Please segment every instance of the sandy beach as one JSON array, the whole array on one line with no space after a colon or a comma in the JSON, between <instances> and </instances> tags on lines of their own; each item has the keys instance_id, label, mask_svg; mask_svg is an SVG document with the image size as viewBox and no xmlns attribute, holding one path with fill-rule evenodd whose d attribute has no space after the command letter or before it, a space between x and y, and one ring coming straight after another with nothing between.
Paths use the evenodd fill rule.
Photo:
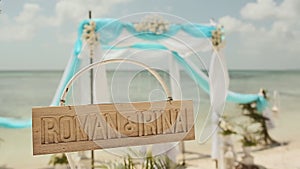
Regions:
<instances>
[{"instance_id":1,"label":"sandy beach","mask_svg":"<svg viewBox=\"0 0 300 169\"><path fill-rule=\"evenodd\" d=\"M291 142L287 145L273 148L261 151L256 151L251 153L254 157L255 164L263 166L267 168L268 169L299 169L300 167L300 163L299 159L300 155L300 141L299 139ZM215 165L214 161L208 158L202 158L204 159L192 160L187 160L188 168L193 169L214 169ZM240 153L237 154L239 158L243 155Z\"/></svg>"},{"instance_id":2,"label":"sandy beach","mask_svg":"<svg viewBox=\"0 0 300 169\"><path fill-rule=\"evenodd\" d=\"M8 137L5 140L1 145L0 149L2 153L2 157L0 159L0 169L37 169L54 168L50 166L49 167L48 162L51 156L49 155L32 156L31 143L30 135L25 137L19 138L17 133L24 132L30 132L29 128L24 130L13 130L14 136L10 130ZM255 164L263 166L269 169L300 169L300 163L299 159L300 155L300 138L286 139L286 141L290 141L288 145L281 146L264 150L251 152L254 157ZM210 152L210 142L203 145L199 145L194 141L185 142L186 152L192 152L192 154L188 153L185 154L187 166L187 168L192 169L215 169L215 164L213 160L208 157ZM96 158L100 160L105 160L113 159L115 156L103 151L97 151ZM17 139L23 144L9 144L9 139ZM236 145L236 151L241 152L241 149ZM243 155L238 153L238 159ZM6 131L1 130L1 134ZM181 158L181 155L178 155L179 159ZM297 131L294 131L296 136Z\"/></svg>"}]
</instances>

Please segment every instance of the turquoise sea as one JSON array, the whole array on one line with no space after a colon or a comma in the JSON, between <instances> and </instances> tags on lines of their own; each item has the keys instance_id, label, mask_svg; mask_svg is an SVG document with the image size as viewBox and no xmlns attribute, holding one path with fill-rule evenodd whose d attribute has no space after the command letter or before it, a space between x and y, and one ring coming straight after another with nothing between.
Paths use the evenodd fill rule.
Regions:
<instances>
[{"instance_id":1,"label":"turquoise sea","mask_svg":"<svg viewBox=\"0 0 300 169\"><path fill-rule=\"evenodd\" d=\"M279 92L279 101L277 101L279 105L280 111L277 115L276 122L276 127L271 133L277 140L288 141L299 140L300 120L300 71L230 71L230 90L242 93L258 93L259 89L263 88L267 90L271 101L270 106L272 106L272 99L273 91ZM0 71L0 116L26 119L31 117L31 108L34 106L46 106L50 104L62 75L63 71ZM8 129L0 128L0 168L4 166L8 168L41 168L48 165L49 155L32 157L31 129ZM145 91L151 92L151 86L156 86L157 82L153 79L147 80L147 77L141 77L136 81L137 85L133 86L135 92L130 93L130 99L136 100L149 98L149 95L141 94ZM191 79L182 73L181 84L183 91L184 98L188 98L193 99L195 92L192 88L196 86ZM203 111L207 111L209 101L207 96L200 92L200 99L204 106ZM238 112L239 110L236 105L230 103L226 105L225 113ZM120 73L121 80L131 76L135 72L125 71ZM122 92L113 96L122 98ZM114 74L110 72L108 75L108 80Z\"/></svg>"}]
</instances>

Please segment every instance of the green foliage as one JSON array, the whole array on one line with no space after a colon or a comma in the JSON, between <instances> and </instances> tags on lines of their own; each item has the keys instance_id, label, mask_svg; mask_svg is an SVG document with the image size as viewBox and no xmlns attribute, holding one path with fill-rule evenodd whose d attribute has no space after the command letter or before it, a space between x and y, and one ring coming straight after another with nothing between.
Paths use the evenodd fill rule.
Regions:
<instances>
[{"instance_id":1,"label":"green foliage","mask_svg":"<svg viewBox=\"0 0 300 169\"><path fill-rule=\"evenodd\" d=\"M225 136L227 135L231 135L236 134L238 133L234 131L229 129L224 129L226 130L222 129L222 131L220 133Z\"/></svg>"},{"instance_id":2,"label":"green foliage","mask_svg":"<svg viewBox=\"0 0 300 169\"><path fill-rule=\"evenodd\" d=\"M234 129L233 124L231 124L231 120L230 120L226 117L224 116L222 121L218 124L221 130L220 134L225 135L223 136L237 134L236 130L235 132Z\"/></svg>"},{"instance_id":3,"label":"green foliage","mask_svg":"<svg viewBox=\"0 0 300 169\"><path fill-rule=\"evenodd\" d=\"M241 138L240 140L243 146L255 146L261 143L261 128L259 124L248 119L246 120L248 121L243 121L242 123L237 125L238 131L239 131L238 134Z\"/></svg>"},{"instance_id":4,"label":"green foliage","mask_svg":"<svg viewBox=\"0 0 300 169\"><path fill-rule=\"evenodd\" d=\"M246 147L255 146L258 144L257 140L255 138L251 137L243 137L243 139L241 139L242 145Z\"/></svg>"},{"instance_id":5,"label":"green foliage","mask_svg":"<svg viewBox=\"0 0 300 169\"><path fill-rule=\"evenodd\" d=\"M179 169L184 168L184 167L171 161L167 156L162 156L164 155L158 156L154 156L150 153L148 153L146 157L142 160L142 163L139 158L139 160L137 160L141 162L135 162L134 163L134 159L130 156L128 155L122 162L121 160L112 162L113 161L106 162L98 166L95 166L95 168L108 169L139 169L137 168L146 169ZM140 166L142 167L137 167Z\"/></svg>"},{"instance_id":6,"label":"green foliage","mask_svg":"<svg viewBox=\"0 0 300 169\"><path fill-rule=\"evenodd\" d=\"M271 137L268 131L267 124L268 118L263 116L262 112L258 112L256 102L251 102L253 103L240 104L240 107L242 111L242 116L235 117L239 119L230 119L227 117L223 117L221 122L219 124L221 130L220 134L225 135L230 135L234 134L239 135L241 139L240 140L244 147L245 146L267 145L274 144L279 144L278 142L271 138ZM266 93L263 89L262 93L266 99Z\"/></svg>"},{"instance_id":7,"label":"green foliage","mask_svg":"<svg viewBox=\"0 0 300 169\"><path fill-rule=\"evenodd\" d=\"M95 166L95 168L106 169L137 169L133 161L132 157L131 157L128 155L127 157L123 159L123 162L122 160L116 161L110 161L103 163L98 166Z\"/></svg>"},{"instance_id":8,"label":"green foliage","mask_svg":"<svg viewBox=\"0 0 300 169\"><path fill-rule=\"evenodd\" d=\"M269 144L280 144L272 138L271 137L268 131L266 123L269 119L263 116L263 114L257 111L256 103L254 101L253 103L243 104L241 104L242 109L245 116L250 118L252 122L253 123L257 123L261 126L260 127L257 131L257 133L260 137L260 138L257 143L268 145Z\"/></svg>"},{"instance_id":9,"label":"green foliage","mask_svg":"<svg viewBox=\"0 0 300 169\"><path fill-rule=\"evenodd\" d=\"M255 146L261 143L262 138L261 133L262 133L261 120L262 115L257 113L256 106L253 102L249 104L241 104L241 108L244 116L240 116L233 118L223 117L223 118L219 125L221 129L221 130L220 134L225 135L230 135L234 134L240 137L240 140L243 146Z\"/></svg>"},{"instance_id":10,"label":"green foliage","mask_svg":"<svg viewBox=\"0 0 300 169\"><path fill-rule=\"evenodd\" d=\"M167 157L166 155L155 156L154 157L150 151L147 155L146 159L142 167L144 169L178 169L183 168L183 166L174 162Z\"/></svg>"},{"instance_id":11,"label":"green foliage","mask_svg":"<svg viewBox=\"0 0 300 169\"><path fill-rule=\"evenodd\" d=\"M52 155L48 164L51 165L55 166L56 165L61 164L59 165L68 164L68 161L66 155L63 153L59 153L61 154L56 154Z\"/></svg>"},{"instance_id":12,"label":"green foliage","mask_svg":"<svg viewBox=\"0 0 300 169\"><path fill-rule=\"evenodd\" d=\"M124 163L125 169L134 169L135 168L134 165L132 158L128 155L128 156L125 160L124 158Z\"/></svg>"},{"instance_id":13,"label":"green foliage","mask_svg":"<svg viewBox=\"0 0 300 169\"><path fill-rule=\"evenodd\" d=\"M102 165L96 166L95 167L95 168L106 169L136 169L136 168L134 164L131 159L127 159L125 158L123 162L117 161L112 162L112 161L107 162L100 164Z\"/></svg>"}]
</instances>

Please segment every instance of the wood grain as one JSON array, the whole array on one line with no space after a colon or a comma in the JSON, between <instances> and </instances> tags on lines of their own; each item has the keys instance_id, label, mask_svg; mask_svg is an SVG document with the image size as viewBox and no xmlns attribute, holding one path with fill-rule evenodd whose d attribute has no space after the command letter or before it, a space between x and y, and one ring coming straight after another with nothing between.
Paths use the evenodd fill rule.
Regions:
<instances>
[{"instance_id":1,"label":"wood grain","mask_svg":"<svg viewBox=\"0 0 300 169\"><path fill-rule=\"evenodd\" d=\"M185 140L191 140L195 138L194 131L194 123L193 104L191 100L186 100L182 101L175 101L145 102L131 103L109 104L100 104L72 106L44 107L36 107L32 109L33 155L90 150L129 146L133 146L169 142L173 142Z\"/></svg>"}]
</instances>

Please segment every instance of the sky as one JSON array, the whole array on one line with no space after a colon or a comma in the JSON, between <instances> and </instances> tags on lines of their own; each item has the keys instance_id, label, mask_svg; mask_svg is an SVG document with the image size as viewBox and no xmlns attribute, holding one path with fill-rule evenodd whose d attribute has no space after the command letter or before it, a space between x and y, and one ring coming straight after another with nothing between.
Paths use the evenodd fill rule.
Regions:
<instances>
[{"instance_id":1,"label":"sky","mask_svg":"<svg viewBox=\"0 0 300 169\"><path fill-rule=\"evenodd\" d=\"M208 23L212 17L225 28L226 44L224 51L229 69L244 69L277 70L300 69L300 21L298 17L300 16L300 0L230 0L226 1L222 0L167 0L0 0L0 70L63 70L72 52L76 37L77 28L80 22L88 17L88 11L92 10L94 18L117 18L139 12L162 12L179 16L195 23Z\"/></svg>"}]
</instances>

